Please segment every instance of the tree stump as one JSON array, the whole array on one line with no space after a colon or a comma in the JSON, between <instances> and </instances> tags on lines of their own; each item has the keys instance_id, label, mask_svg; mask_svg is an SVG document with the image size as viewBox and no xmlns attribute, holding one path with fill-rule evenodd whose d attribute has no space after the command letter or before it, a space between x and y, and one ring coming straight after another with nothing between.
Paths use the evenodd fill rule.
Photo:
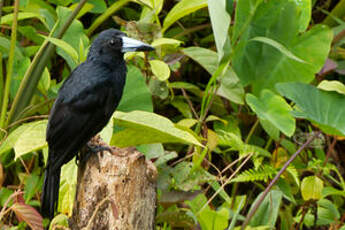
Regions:
<instances>
[{"instance_id":1,"label":"tree stump","mask_svg":"<svg viewBox=\"0 0 345 230\"><path fill-rule=\"evenodd\" d=\"M105 230L151 230L155 227L154 223L156 204L156 186L157 170L151 161L146 161L144 156L134 148L113 148L116 155L106 152L94 154L88 159L86 163L79 166L78 174L76 198L74 203L73 214L70 220L70 226L72 230L77 229L92 230L90 229Z\"/></svg>"}]
</instances>

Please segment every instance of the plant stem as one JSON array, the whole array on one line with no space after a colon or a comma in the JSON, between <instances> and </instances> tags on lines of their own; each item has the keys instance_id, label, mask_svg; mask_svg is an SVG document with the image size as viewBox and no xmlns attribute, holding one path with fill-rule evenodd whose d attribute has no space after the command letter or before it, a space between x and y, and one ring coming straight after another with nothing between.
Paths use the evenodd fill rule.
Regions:
<instances>
[{"instance_id":1,"label":"plant stem","mask_svg":"<svg viewBox=\"0 0 345 230\"><path fill-rule=\"evenodd\" d=\"M12 106L5 126L9 125L11 122L15 121L20 118L19 114L21 113L30 102L33 95L37 87L39 81L41 77L42 73L55 49L55 45L46 41L45 41L40 48L40 50L36 54L30 66L27 70L24 76L17 93ZM88 0L81 0L59 32L56 38L61 39L63 35L86 2Z\"/></svg>"},{"instance_id":2,"label":"plant stem","mask_svg":"<svg viewBox=\"0 0 345 230\"><path fill-rule=\"evenodd\" d=\"M101 15L97 18L96 19L89 28L86 32L89 37L97 27L101 24L108 18L118 10L130 1L128 0L119 0L114 3Z\"/></svg>"},{"instance_id":3,"label":"plant stem","mask_svg":"<svg viewBox=\"0 0 345 230\"><path fill-rule=\"evenodd\" d=\"M7 66L7 72L5 86L4 90L2 107L1 111L0 120L0 128L4 128L5 124L5 120L7 112L7 108L9 100L10 89L10 85L12 76L14 60L15 49L16 45L17 31L17 20L19 8L19 0L15 0L14 5L14 10L11 35L11 40L9 54Z\"/></svg>"},{"instance_id":4,"label":"plant stem","mask_svg":"<svg viewBox=\"0 0 345 230\"><path fill-rule=\"evenodd\" d=\"M246 144L248 144L253 134L256 129L256 127L257 127L259 123L259 119L258 118L250 130L247 137L245 141Z\"/></svg>"},{"instance_id":5,"label":"plant stem","mask_svg":"<svg viewBox=\"0 0 345 230\"><path fill-rule=\"evenodd\" d=\"M313 135L296 151L284 165L278 173L270 183L267 187L264 192L260 197L260 198L253 208L249 213L246 218L243 224L242 225L241 230L244 230L255 213L263 201L266 196L273 186L278 180L282 174L287 168L290 164L300 153L303 150L316 138L320 135L321 132L319 131Z\"/></svg>"}]
</instances>

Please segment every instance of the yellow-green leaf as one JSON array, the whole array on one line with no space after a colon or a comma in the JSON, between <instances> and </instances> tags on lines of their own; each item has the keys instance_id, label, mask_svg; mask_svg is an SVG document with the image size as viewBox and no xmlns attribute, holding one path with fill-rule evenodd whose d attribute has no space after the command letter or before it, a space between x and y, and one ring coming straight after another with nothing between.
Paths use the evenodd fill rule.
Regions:
<instances>
[{"instance_id":1,"label":"yellow-green leaf","mask_svg":"<svg viewBox=\"0 0 345 230\"><path fill-rule=\"evenodd\" d=\"M160 81L164 81L167 80L170 76L170 69L168 65L164 62L159 60L152 60L150 61L149 62L153 73Z\"/></svg>"},{"instance_id":2,"label":"yellow-green leaf","mask_svg":"<svg viewBox=\"0 0 345 230\"><path fill-rule=\"evenodd\" d=\"M15 155L15 159L25 154L39 149L42 148L47 145L46 140L46 134L47 120L40 120L42 121L31 122L25 130L25 132L19 133L20 136L14 145Z\"/></svg>"},{"instance_id":3,"label":"yellow-green leaf","mask_svg":"<svg viewBox=\"0 0 345 230\"><path fill-rule=\"evenodd\" d=\"M169 45L177 47L178 46L183 42L175 39L169 38L157 38L159 39L155 39L152 43L151 46L156 47L165 45Z\"/></svg>"},{"instance_id":4,"label":"yellow-green leaf","mask_svg":"<svg viewBox=\"0 0 345 230\"><path fill-rule=\"evenodd\" d=\"M303 199L307 201L312 199L314 200L318 200L322 198L323 182L323 181L316 176L309 176L304 178L301 184L301 191Z\"/></svg>"},{"instance_id":5,"label":"yellow-green leaf","mask_svg":"<svg viewBox=\"0 0 345 230\"><path fill-rule=\"evenodd\" d=\"M70 55L76 63L78 63L79 57L79 56L76 50L69 44L63 40L51 37L43 36L45 35L39 35L45 38L47 40L60 48Z\"/></svg>"},{"instance_id":6,"label":"yellow-green leaf","mask_svg":"<svg viewBox=\"0 0 345 230\"><path fill-rule=\"evenodd\" d=\"M327 91L335 91L341 94L345 95L345 85L339 81L334 80L332 81L324 80L316 87L318 88Z\"/></svg>"}]
</instances>

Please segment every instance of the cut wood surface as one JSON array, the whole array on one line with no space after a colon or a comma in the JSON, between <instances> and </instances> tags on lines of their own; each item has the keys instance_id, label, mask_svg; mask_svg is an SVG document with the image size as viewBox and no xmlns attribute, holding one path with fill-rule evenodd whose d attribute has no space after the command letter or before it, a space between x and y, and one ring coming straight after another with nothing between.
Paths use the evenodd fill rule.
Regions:
<instances>
[{"instance_id":1,"label":"cut wood surface","mask_svg":"<svg viewBox=\"0 0 345 230\"><path fill-rule=\"evenodd\" d=\"M70 225L71 229L95 229L100 230L104 229L121 230L149 230L154 229L154 221L156 205L156 184L157 170L151 161L147 161L144 156L134 148L113 148L115 155L107 152L92 154L85 164L80 164L78 172L77 192L73 210L73 215L70 221Z\"/></svg>"}]
</instances>

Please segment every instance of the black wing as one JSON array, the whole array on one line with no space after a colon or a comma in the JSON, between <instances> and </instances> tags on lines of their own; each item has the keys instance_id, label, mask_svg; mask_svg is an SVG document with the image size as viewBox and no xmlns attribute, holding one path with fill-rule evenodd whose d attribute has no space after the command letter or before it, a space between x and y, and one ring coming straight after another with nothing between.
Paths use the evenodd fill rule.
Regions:
<instances>
[{"instance_id":1,"label":"black wing","mask_svg":"<svg viewBox=\"0 0 345 230\"><path fill-rule=\"evenodd\" d=\"M47 140L49 147L49 165L53 170L60 167L72 159L81 147L85 144L106 125L117 105L122 93L123 83L114 81L114 73L104 66L93 63L83 63L76 69L72 73L60 89L58 97L53 106L49 120L47 130Z\"/></svg>"}]
</instances>

